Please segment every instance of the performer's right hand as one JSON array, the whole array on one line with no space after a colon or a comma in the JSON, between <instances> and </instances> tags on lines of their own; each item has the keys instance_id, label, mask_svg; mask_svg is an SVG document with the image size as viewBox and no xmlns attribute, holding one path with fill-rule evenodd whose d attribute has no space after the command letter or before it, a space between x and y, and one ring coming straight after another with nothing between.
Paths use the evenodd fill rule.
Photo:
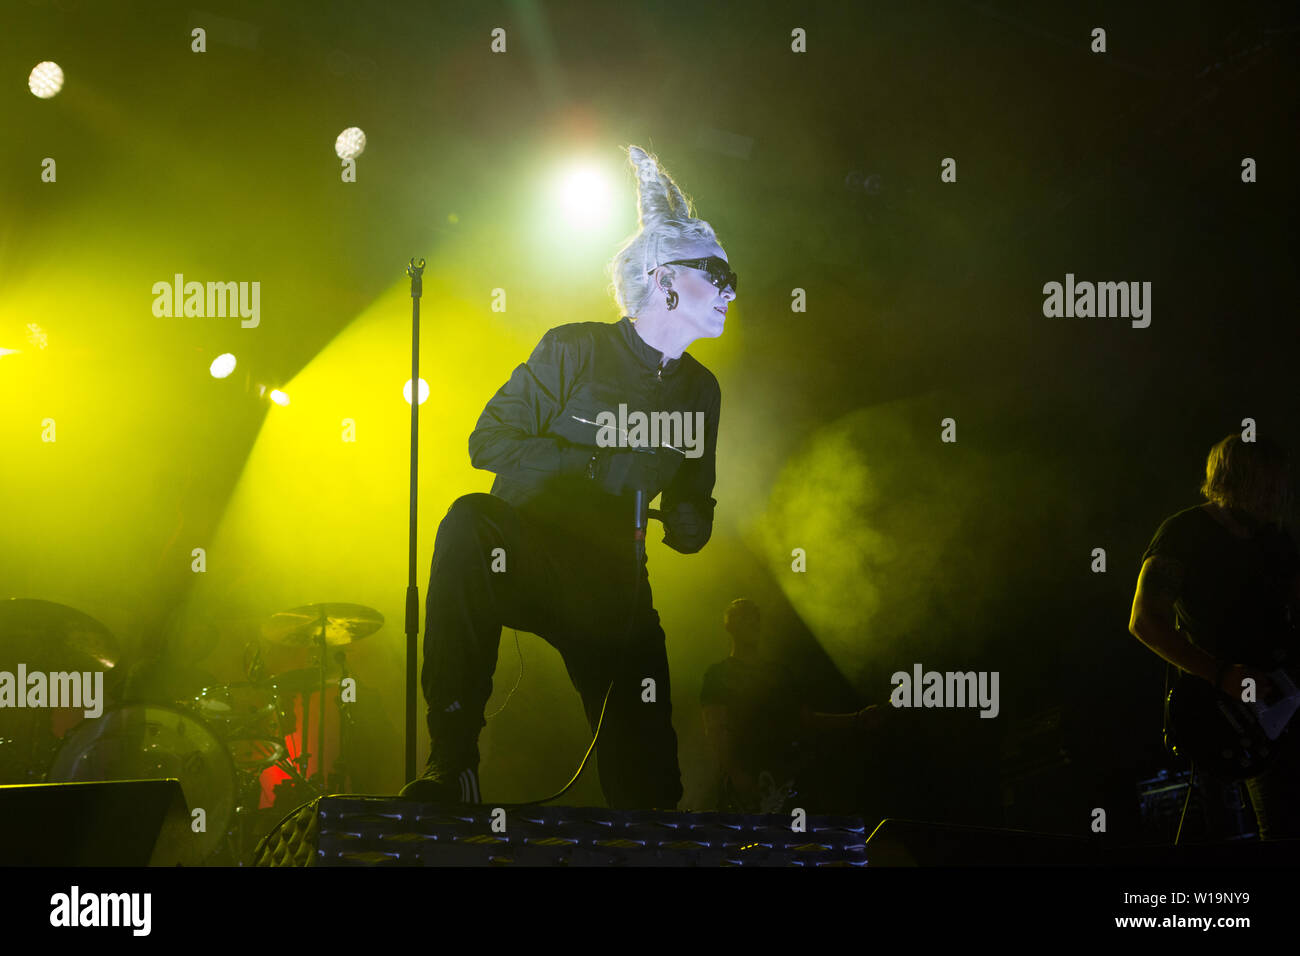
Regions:
<instances>
[{"instance_id":1,"label":"performer's right hand","mask_svg":"<svg viewBox=\"0 0 1300 956\"><path fill-rule=\"evenodd\" d=\"M598 454L594 475L595 480L604 491L614 495L628 495L639 489L647 492L647 500L662 490L666 468L672 463L665 460L672 452L665 452L651 448L602 449Z\"/></svg>"},{"instance_id":2,"label":"performer's right hand","mask_svg":"<svg viewBox=\"0 0 1300 956\"><path fill-rule=\"evenodd\" d=\"M1255 682L1255 701L1262 703L1271 703L1278 695L1277 689L1266 673L1256 668L1237 664L1227 669L1219 690L1239 700L1244 690L1243 681L1247 678L1252 678Z\"/></svg>"}]
</instances>

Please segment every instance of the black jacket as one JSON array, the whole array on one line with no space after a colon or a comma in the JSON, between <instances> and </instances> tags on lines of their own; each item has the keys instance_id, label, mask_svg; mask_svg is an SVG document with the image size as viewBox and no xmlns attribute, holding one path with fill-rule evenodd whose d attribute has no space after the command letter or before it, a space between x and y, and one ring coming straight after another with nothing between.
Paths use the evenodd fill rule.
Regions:
<instances>
[{"instance_id":1,"label":"black jacket","mask_svg":"<svg viewBox=\"0 0 1300 956\"><path fill-rule=\"evenodd\" d=\"M700 456L691 458L662 448L655 453L671 460L661 488L648 489L647 503L661 491L667 545L684 554L700 551L712 533L720 388L712 373L686 352L660 369L662 354L642 340L628 316L615 323L583 322L559 326L546 333L525 364L520 365L488 403L468 441L472 466L497 473L491 492L522 509L577 534L607 540L630 531L634 515L627 502L602 491L589 474L593 454L599 452L597 427L574 419L596 422L601 411L617 414L621 403L630 412L680 412L696 421L695 412L704 413ZM698 517L700 532L689 536L671 516L687 509Z\"/></svg>"}]
</instances>

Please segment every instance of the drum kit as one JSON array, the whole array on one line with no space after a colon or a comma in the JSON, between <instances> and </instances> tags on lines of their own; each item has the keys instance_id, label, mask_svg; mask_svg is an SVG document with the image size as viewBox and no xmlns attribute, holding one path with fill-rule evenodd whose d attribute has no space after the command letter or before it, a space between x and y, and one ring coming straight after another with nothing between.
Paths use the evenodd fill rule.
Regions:
<instances>
[{"instance_id":1,"label":"drum kit","mask_svg":"<svg viewBox=\"0 0 1300 956\"><path fill-rule=\"evenodd\" d=\"M188 858L195 863L237 865L245 862L268 815L260 812L267 769L277 768L272 809L280 815L314 797L346 789L352 695L339 693L347 680L346 647L378 631L385 620L376 610L353 603L319 603L277 613L259 622L261 637L276 646L311 650L312 665L268 674L258 640L245 647L243 680L186 687L185 681L155 682L148 693L131 693L131 680L123 680L119 643L102 624L72 607L40 600L0 599L0 673L25 662L27 673L104 672L108 701L100 714L67 727L68 710L0 707L0 785L178 778L190 809L202 808L205 823ZM327 687L339 714L336 754L326 775L326 709ZM309 740L309 704L312 693L319 694L314 739Z\"/></svg>"}]
</instances>

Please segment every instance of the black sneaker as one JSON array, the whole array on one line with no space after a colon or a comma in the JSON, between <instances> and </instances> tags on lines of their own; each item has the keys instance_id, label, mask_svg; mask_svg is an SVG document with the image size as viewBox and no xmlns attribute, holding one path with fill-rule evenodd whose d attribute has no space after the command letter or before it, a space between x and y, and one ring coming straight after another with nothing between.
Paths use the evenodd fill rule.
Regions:
<instances>
[{"instance_id":1,"label":"black sneaker","mask_svg":"<svg viewBox=\"0 0 1300 956\"><path fill-rule=\"evenodd\" d=\"M481 802L477 771L470 768L462 770L458 773L448 773L435 768L429 768L418 778L405 785L399 793L402 798L416 801L448 805L453 804L477 804Z\"/></svg>"}]
</instances>

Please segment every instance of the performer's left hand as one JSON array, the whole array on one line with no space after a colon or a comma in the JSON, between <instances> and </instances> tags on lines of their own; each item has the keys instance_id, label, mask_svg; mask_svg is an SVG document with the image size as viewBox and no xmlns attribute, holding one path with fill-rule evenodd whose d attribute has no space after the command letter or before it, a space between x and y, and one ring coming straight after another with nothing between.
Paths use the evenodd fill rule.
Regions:
<instances>
[{"instance_id":1,"label":"performer's left hand","mask_svg":"<svg viewBox=\"0 0 1300 956\"><path fill-rule=\"evenodd\" d=\"M711 533L711 523L706 521L696 505L689 501L680 501L672 508L664 511L661 519L665 528L664 543L681 553L694 553L700 550L707 541Z\"/></svg>"}]
</instances>

